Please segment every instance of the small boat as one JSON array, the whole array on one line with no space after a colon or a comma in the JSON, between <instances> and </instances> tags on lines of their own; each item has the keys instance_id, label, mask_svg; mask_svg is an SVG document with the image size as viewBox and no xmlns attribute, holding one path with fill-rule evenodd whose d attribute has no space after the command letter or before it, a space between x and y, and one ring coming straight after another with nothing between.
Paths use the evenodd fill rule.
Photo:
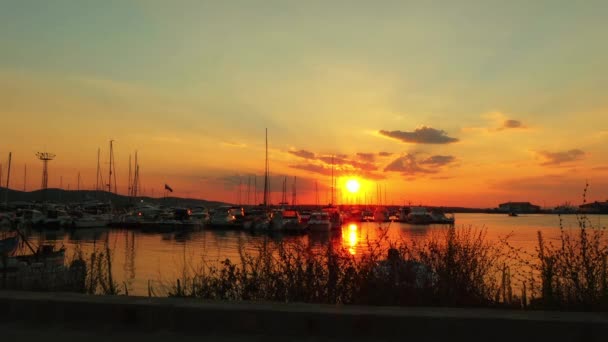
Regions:
<instances>
[{"instance_id":1,"label":"small boat","mask_svg":"<svg viewBox=\"0 0 608 342\"><path fill-rule=\"evenodd\" d=\"M296 233L300 232L304 232L306 227L302 224L300 216L298 212L294 210L280 210L274 212L271 221L271 228L275 231L292 232Z\"/></svg>"},{"instance_id":2,"label":"small boat","mask_svg":"<svg viewBox=\"0 0 608 342\"><path fill-rule=\"evenodd\" d=\"M426 207L418 206L410 206L410 212L407 216L407 223L418 225L421 224L431 224L433 219L428 211Z\"/></svg>"},{"instance_id":3,"label":"small boat","mask_svg":"<svg viewBox=\"0 0 608 342\"><path fill-rule=\"evenodd\" d=\"M329 232L332 228L332 223L330 219L330 215L326 212L322 211L312 212L309 220L307 225L308 229L312 232Z\"/></svg>"},{"instance_id":4,"label":"small boat","mask_svg":"<svg viewBox=\"0 0 608 342\"><path fill-rule=\"evenodd\" d=\"M509 216L512 217L516 217L519 215L515 212L511 212L507 215Z\"/></svg>"}]
</instances>

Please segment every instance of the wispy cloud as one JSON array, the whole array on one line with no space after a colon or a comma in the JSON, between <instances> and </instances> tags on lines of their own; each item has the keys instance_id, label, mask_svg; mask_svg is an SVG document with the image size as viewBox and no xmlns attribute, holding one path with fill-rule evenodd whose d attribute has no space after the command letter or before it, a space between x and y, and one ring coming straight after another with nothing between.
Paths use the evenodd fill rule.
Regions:
<instances>
[{"instance_id":1,"label":"wispy cloud","mask_svg":"<svg viewBox=\"0 0 608 342\"><path fill-rule=\"evenodd\" d=\"M571 150L558 152L540 151L536 153L543 161L540 165L547 166L557 166L563 164L570 163L581 160L585 157L585 152L579 149L573 149Z\"/></svg>"},{"instance_id":2,"label":"wispy cloud","mask_svg":"<svg viewBox=\"0 0 608 342\"><path fill-rule=\"evenodd\" d=\"M374 153L358 153L356 154L359 159L369 162L374 162L376 157L376 154Z\"/></svg>"},{"instance_id":3,"label":"wispy cloud","mask_svg":"<svg viewBox=\"0 0 608 342\"><path fill-rule=\"evenodd\" d=\"M243 143L241 143L230 141L222 141L221 144L227 146L241 148L247 147L247 145Z\"/></svg>"},{"instance_id":4,"label":"wispy cloud","mask_svg":"<svg viewBox=\"0 0 608 342\"><path fill-rule=\"evenodd\" d=\"M427 174L436 173L436 170L427 169L420 166L416 159L416 155L409 153L394 160L388 165L384 169L385 172L398 172L404 175L411 176L419 174Z\"/></svg>"},{"instance_id":5,"label":"wispy cloud","mask_svg":"<svg viewBox=\"0 0 608 342\"><path fill-rule=\"evenodd\" d=\"M386 152L382 151L384 152L379 152L378 155L382 157L388 157L393 155L394 154L390 152Z\"/></svg>"},{"instance_id":6,"label":"wispy cloud","mask_svg":"<svg viewBox=\"0 0 608 342\"><path fill-rule=\"evenodd\" d=\"M316 158L315 153L305 150L301 150L293 151L291 150L287 152L289 153L296 156L307 159L314 159Z\"/></svg>"},{"instance_id":7,"label":"wispy cloud","mask_svg":"<svg viewBox=\"0 0 608 342\"><path fill-rule=\"evenodd\" d=\"M379 133L384 136L408 143L423 144L448 144L460 141L457 138L449 137L445 131L425 126L422 127L418 128L411 132L397 130L393 131L380 130Z\"/></svg>"},{"instance_id":8,"label":"wispy cloud","mask_svg":"<svg viewBox=\"0 0 608 342\"><path fill-rule=\"evenodd\" d=\"M438 167L444 166L454 162L455 161L455 157L454 156L444 155L433 155L421 161L420 160L420 164Z\"/></svg>"}]
</instances>

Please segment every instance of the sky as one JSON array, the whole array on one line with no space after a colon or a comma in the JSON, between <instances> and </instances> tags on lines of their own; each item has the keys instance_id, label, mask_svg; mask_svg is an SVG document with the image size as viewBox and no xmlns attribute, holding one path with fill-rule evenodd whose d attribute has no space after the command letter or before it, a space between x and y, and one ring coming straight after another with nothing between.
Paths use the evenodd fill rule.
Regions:
<instances>
[{"instance_id":1,"label":"sky","mask_svg":"<svg viewBox=\"0 0 608 342\"><path fill-rule=\"evenodd\" d=\"M142 191L147 195L162 196L164 184L169 184L177 196L246 203L262 200L254 191L263 187L266 128L268 133L272 202L280 202L284 179L290 200L295 176L298 203L329 202L332 168L337 181L336 201L376 203L492 207L507 201L530 201L543 206L581 202L586 182L589 186L586 201L608 200L608 44L604 43L608 25L608 1L337 1L174 1L0 0L0 159L6 181L8 153L13 152L10 188L33 190L41 187L41 164L34 154L47 151L57 155L49 165L49 187L76 188L80 172L81 188L94 189L98 148L106 182L110 140L114 140L118 192L127 193L129 156L138 153ZM346 192L344 184L353 177L362 184L357 194Z\"/></svg>"}]
</instances>

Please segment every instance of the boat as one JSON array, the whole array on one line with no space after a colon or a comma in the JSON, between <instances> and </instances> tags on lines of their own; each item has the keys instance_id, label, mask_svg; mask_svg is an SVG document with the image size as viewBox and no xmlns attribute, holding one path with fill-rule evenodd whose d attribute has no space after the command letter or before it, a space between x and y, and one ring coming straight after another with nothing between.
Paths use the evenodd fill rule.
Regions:
<instances>
[{"instance_id":1,"label":"boat","mask_svg":"<svg viewBox=\"0 0 608 342\"><path fill-rule=\"evenodd\" d=\"M83 214L79 217L76 217L73 221L73 228L95 228L106 227L110 223L111 219L110 215L106 214L90 215L92 214Z\"/></svg>"},{"instance_id":2,"label":"boat","mask_svg":"<svg viewBox=\"0 0 608 342\"><path fill-rule=\"evenodd\" d=\"M373 213L373 220L376 222L388 222L389 220L389 211L384 207L376 207L376 208Z\"/></svg>"},{"instance_id":3,"label":"boat","mask_svg":"<svg viewBox=\"0 0 608 342\"><path fill-rule=\"evenodd\" d=\"M273 213L270 226L272 230L277 231L288 232L292 232L296 233L305 232L306 226L302 224L301 219L299 213L295 210L278 210Z\"/></svg>"},{"instance_id":4,"label":"boat","mask_svg":"<svg viewBox=\"0 0 608 342\"><path fill-rule=\"evenodd\" d=\"M407 222L408 216L411 211L410 207L400 207L398 211L398 221L401 222Z\"/></svg>"},{"instance_id":5,"label":"boat","mask_svg":"<svg viewBox=\"0 0 608 342\"><path fill-rule=\"evenodd\" d=\"M309 231L314 232L329 232L332 228L332 223L330 219L330 215L324 211L315 211L317 212L312 212L309 220L307 224Z\"/></svg>"},{"instance_id":6,"label":"boat","mask_svg":"<svg viewBox=\"0 0 608 342\"><path fill-rule=\"evenodd\" d=\"M515 212L511 212L507 215L511 217L515 217L520 216Z\"/></svg>"},{"instance_id":7,"label":"boat","mask_svg":"<svg viewBox=\"0 0 608 342\"><path fill-rule=\"evenodd\" d=\"M208 226L212 228L233 229L237 229L242 228L242 223L244 215L244 212L242 208L238 212L233 206L223 206L215 209L211 215L210 221ZM235 214L238 214L240 213L242 219L238 220Z\"/></svg>"},{"instance_id":8,"label":"boat","mask_svg":"<svg viewBox=\"0 0 608 342\"><path fill-rule=\"evenodd\" d=\"M410 206L410 212L407 217L407 223L414 224L428 224L432 223L433 219L430 214L426 207L418 206Z\"/></svg>"},{"instance_id":9,"label":"boat","mask_svg":"<svg viewBox=\"0 0 608 342\"><path fill-rule=\"evenodd\" d=\"M452 214L448 217L443 211L436 209L430 211L430 213L432 222L430 223L439 224L454 224L455 222L455 218L453 214Z\"/></svg>"}]
</instances>

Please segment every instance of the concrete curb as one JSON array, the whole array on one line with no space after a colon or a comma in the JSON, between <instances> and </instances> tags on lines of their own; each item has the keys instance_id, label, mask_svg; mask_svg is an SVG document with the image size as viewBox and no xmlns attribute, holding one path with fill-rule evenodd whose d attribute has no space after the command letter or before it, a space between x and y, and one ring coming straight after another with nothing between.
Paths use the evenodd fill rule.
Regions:
<instances>
[{"instance_id":1,"label":"concrete curb","mask_svg":"<svg viewBox=\"0 0 608 342\"><path fill-rule=\"evenodd\" d=\"M32 326L50 326L70 329L105 330L169 331L187 334L249 334L275 336L312 336L398 339L415 338L426 340L438 340L455 339L505 341L545 340L562 341L606 341L608 334L608 313L533 312L483 309L366 307L304 304L244 303L208 302L193 299L108 296L90 296L77 294L0 291L0 320L7 322L22 322Z\"/></svg>"}]
</instances>

